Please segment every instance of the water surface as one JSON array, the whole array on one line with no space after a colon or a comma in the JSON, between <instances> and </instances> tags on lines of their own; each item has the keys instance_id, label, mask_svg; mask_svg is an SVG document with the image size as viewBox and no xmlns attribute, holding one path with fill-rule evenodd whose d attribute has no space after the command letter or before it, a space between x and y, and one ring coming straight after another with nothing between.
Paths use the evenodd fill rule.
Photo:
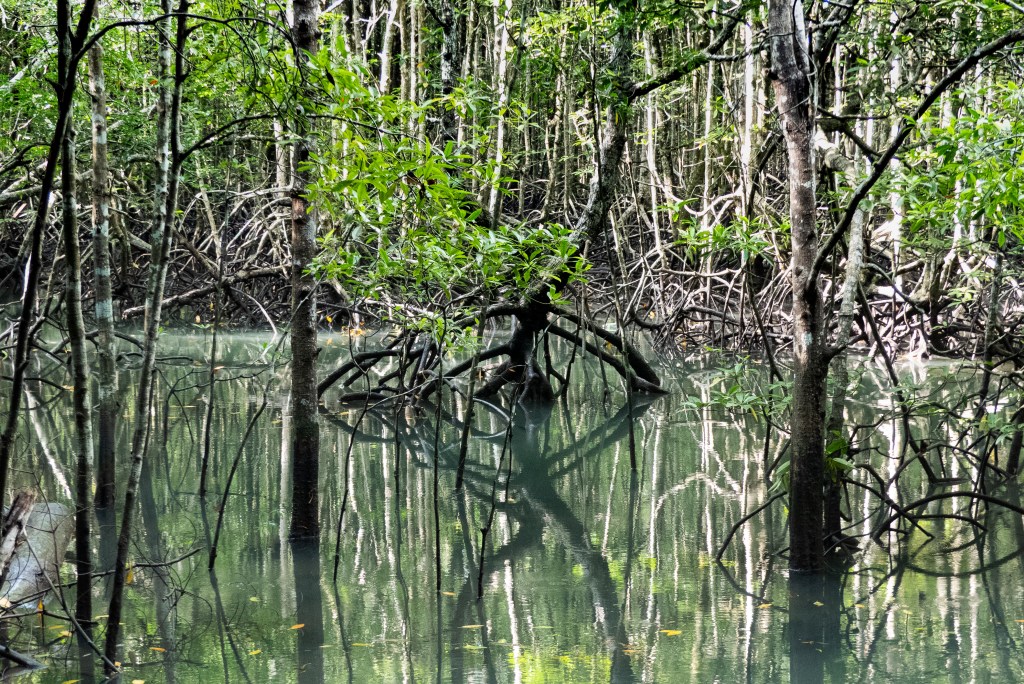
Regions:
<instances>
[{"instance_id":1,"label":"water surface","mask_svg":"<svg viewBox=\"0 0 1024 684\"><path fill-rule=\"evenodd\" d=\"M163 335L154 429L145 470L124 629L126 679L154 682L552 682L1017 681L1024 673L1024 555L1024 526L1018 517L991 513L981 539L959 522L925 523L935 540L919 535L892 541L893 554L871 543L846 573L818 585L791 584L785 570L785 509L779 502L738 530L719 563L714 560L733 523L768 499L763 470L780 450L750 413L692 407L725 387L717 370L734 362L666 362L662 369L670 395L628 405L616 382L585 361L576 362L568 396L549 410L514 409L508 440L509 406L481 406L474 421L464 490L453 491L461 424L465 400L445 398L439 435L433 405L420 412L337 404L329 395L322 425L322 537L319 546L293 548L287 541L288 481L286 370L266 336L238 334L222 340L213 407L210 493L204 502L197 494L207 396L205 357L208 337ZM69 502L73 480L71 429L62 368L41 357L31 372L55 384L31 383L16 467L20 485L37 484L50 500ZM65 620L35 615L7 628L17 648L38 654L50 667L21 681L60 682L79 678ZM892 400L873 372L864 374L849 417L865 423ZM215 572L205 568L224 486L236 456L239 464L226 505ZM899 424L882 422L874 437L879 470L900 446ZM348 337L323 338L325 368L345 357ZM113 534L107 526L94 545L102 568L111 564ZM124 424L132 419L132 375L124 373ZM239 443L266 392L268 404L243 446ZM492 520L483 548L483 598L477 599L482 529ZM96 613L106 613L106 582L96 582ZM955 372L938 366L917 378L926 383ZM854 511L865 513L871 497L854 491ZM436 455L438 526L433 517ZM435 590L438 540L441 592ZM921 496L923 485L899 496Z\"/></svg>"}]
</instances>

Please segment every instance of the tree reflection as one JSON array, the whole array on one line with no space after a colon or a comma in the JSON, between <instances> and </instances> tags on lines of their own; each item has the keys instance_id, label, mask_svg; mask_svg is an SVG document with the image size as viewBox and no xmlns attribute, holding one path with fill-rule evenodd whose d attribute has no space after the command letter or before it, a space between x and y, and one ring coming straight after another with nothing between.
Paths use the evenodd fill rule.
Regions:
<instances>
[{"instance_id":1,"label":"tree reflection","mask_svg":"<svg viewBox=\"0 0 1024 684\"><path fill-rule=\"evenodd\" d=\"M322 684L325 680L323 650L324 642L323 599L321 585L321 570L320 547L318 539L292 541L291 548L296 604L296 625L303 625L297 628L298 633L296 651L298 674L297 681L301 684Z\"/></svg>"}]
</instances>

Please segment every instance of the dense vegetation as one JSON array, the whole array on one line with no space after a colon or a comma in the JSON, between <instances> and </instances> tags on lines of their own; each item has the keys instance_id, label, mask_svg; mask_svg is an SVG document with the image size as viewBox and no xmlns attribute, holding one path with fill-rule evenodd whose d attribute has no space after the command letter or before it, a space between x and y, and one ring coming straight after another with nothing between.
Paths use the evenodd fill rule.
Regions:
<instances>
[{"instance_id":1,"label":"dense vegetation","mask_svg":"<svg viewBox=\"0 0 1024 684\"><path fill-rule=\"evenodd\" d=\"M714 400L727 409L756 412L785 449L765 475L789 506L791 569L813 573L856 547L848 521L850 488L867 491L875 502L874 539L918 526L934 500L967 502L945 512L973 523L983 506L1009 506L996 487L1019 476L1024 420L1019 370L1024 364L1024 124L1023 7L1012 0L840 2L602 2L293 0L288 6L229 0L128 3L59 0L0 7L0 157L0 287L7 314L2 335L8 415L0 439L0 498L7 497L26 372L42 331L59 329L67 350L76 432L77 569L81 588L91 586L90 513L123 504L106 650L107 669L116 669L120 593L127 577L137 488L147 450L159 333L165 325L284 327L291 335L291 397L295 410L292 539L320 539L317 406L328 391L368 410L399 403L441 413L445 392L539 404L565 396L573 365L552 362L551 340L563 339L619 376L629 408L636 394L662 392L655 356L721 350L751 355L729 375L729 390ZM873 426L846 420L850 349L878 358L894 386L906 442L893 467L880 470L865 442ZM976 361L979 379L946 406L928 402L899 383L893 364L898 356L949 357ZM143 357L131 445L115 443L118 333L139 344ZM383 348L360 351L338 367L318 366L317 331L340 329L353 335L385 326L396 330ZM893 496L907 470L922 470L937 492L916 501ZM78 629L85 642L94 611L81 590ZM748 368L764 360L770 382L754 391ZM511 331L490 348L477 342L494 326ZM210 384L216 372L216 335L209 354ZM464 457L470 422L464 414L461 442ZM143 318L142 333L120 322Z\"/></svg>"}]
</instances>

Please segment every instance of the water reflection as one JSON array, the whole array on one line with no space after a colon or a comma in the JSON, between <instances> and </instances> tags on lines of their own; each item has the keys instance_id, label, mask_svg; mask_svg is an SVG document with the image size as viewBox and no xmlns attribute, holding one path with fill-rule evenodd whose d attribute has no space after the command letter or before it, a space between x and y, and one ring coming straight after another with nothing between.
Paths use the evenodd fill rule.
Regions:
<instances>
[{"instance_id":1,"label":"water reflection","mask_svg":"<svg viewBox=\"0 0 1024 684\"><path fill-rule=\"evenodd\" d=\"M904 538L882 534L896 555L870 542L843 575L809 583L784 575L785 511L778 502L741 527L716 565L718 550L732 524L767 501L763 475L784 445L766 437L756 420L682 403L687 396L709 399L710 375L700 364L679 367L670 396L626 410L620 393L605 399L599 374L581 362L566 400L543 412L483 403L472 424L464 488L454 490L466 398L444 393L439 431L430 405L419 413L331 404L323 428L322 538L317 549L294 547L287 539L289 418L283 393L274 398L246 444L227 504L215 574L207 572L205 554L173 562L204 543L246 425L259 403L268 377L255 377L264 348L247 337L225 345L213 413L209 489L205 510L195 493L205 391L191 367L164 367L160 391L175 387L174 397L161 403L140 501L142 521L132 550L138 574L128 593L125 659L129 681L523 682L804 681L1015 681L1023 677L1024 521L992 508L976 529L957 521L928 521ZM72 450L62 394L49 385L34 383L22 462L53 500L65 500ZM58 620L48 617L11 637L32 652L52 653L47 683L79 678ZM888 479L906 451L903 425L896 421L880 424L872 440L878 473ZM878 392L867 373L861 397L851 404L851 423L871 424ZM851 511L866 540L878 521L853 489ZM107 570L114 538L110 521L98 527L97 569ZM926 481L904 480L888 494L904 502L933 492ZM433 524L433 472L436 442L439 468L439 526ZM179 353L201 360L205 344L185 339ZM435 538L440 541L442 592L435 592ZM337 583L332 580L335 542L339 543ZM638 468L630 468L631 429ZM963 476L953 461L943 475ZM505 438L511 415L514 422L506 451ZM476 596L482 566L483 598Z\"/></svg>"},{"instance_id":2,"label":"water reflection","mask_svg":"<svg viewBox=\"0 0 1024 684\"><path fill-rule=\"evenodd\" d=\"M302 540L291 542L291 552L294 582L296 613L296 623L294 627L298 632L296 651L298 680L299 684L321 684L325 681L324 666L324 628L320 546L318 540Z\"/></svg>"}]
</instances>

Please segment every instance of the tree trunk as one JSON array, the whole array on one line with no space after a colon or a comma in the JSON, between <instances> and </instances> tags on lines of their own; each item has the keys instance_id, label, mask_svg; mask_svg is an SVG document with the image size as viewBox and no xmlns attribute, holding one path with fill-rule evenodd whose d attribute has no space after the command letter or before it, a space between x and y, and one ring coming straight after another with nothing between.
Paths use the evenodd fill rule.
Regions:
<instances>
[{"instance_id":1,"label":"tree trunk","mask_svg":"<svg viewBox=\"0 0 1024 684\"><path fill-rule=\"evenodd\" d=\"M179 137L181 90L184 78L184 56L186 47L188 0L181 0L177 10L178 17L174 51L176 56L173 85L171 81L171 0L162 0L162 13L167 17L160 20L158 28L158 79L156 169L151 258L147 290L143 358L137 393L131 455L131 467L127 483L120 531L118 537L105 644L105 656L110 663L116 662L121 623L123 593L126 581L131 533L143 463L148 444L157 337L160 326L164 291L176 203L179 166ZM108 676L116 674L107 664Z\"/></svg>"},{"instance_id":2,"label":"tree trunk","mask_svg":"<svg viewBox=\"0 0 1024 684\"><path fill-rule=\"evenodd\" d=\"M294 424L293 441L292 513L290 534L293 539L318 537L319 531L318 473L319 469L319 426L317 412L316 356L317 352L316 307L316 282L307 270L316 254L317 219L315 210L309 206L304 194L311 175L306 165L310 157L312 142L310 120L299 113L294 123L297 140L293 155L291 200L292 206L291 243L292 255L291 278L291 353L291 403ZM319 5L317 0L296 0L293 5L294 19L292 30L296 64L301 71L306 69L309 59L318 49L318 27ZM311 93L306 93L303 99L312 102Z\"/></svg>"},{"instance_id":3,"label":"tree trunk","mask_svg":"<svg viewBox=\"0 0 1024 684\"><path fill-rule=\"evenodd\" d=\"M93 444L92 418L89 397L89 372L82 305L82 278L77 216L75 134L71 118L62 146L62 227L66 271L64 296L72 382L72 397L75 432L76 472L75 550L76 566L76 619L83 624L89 624L92 619L91 588L92 576L90 522L91 518ZM60 61L65 61L70 52L70 39L66 25L61 41ZM59 66L59 72L64 73L65 69Z\"/></svg>"},{"instance_id":4,"label":"tree trunk","mask_svg":"<svg viewBox=\"0 0 1024 684\"><path fill-rule=\"evenodd\" d=\"M46 160L39 188L39 198L32 228L27 240L29 247L15 346L8 413L0 439L0 504L5 500L12 452L29 356L29 337L36 301L42 257L42 238L47 221L58 159L68 127L77 80L78 53L84 42L92 22L96 0L85 0L74 33L70 35L70 4L58 1L58 12L64 12L70 40L66 73L58 73L57 119L48 148Z\"/></svg>"},{"instance_id":5,"label":"tree trunk","mask_svg":"<svg viewBox=\"0 0 1024 684\"><path fill-rule=\"evenodd\" d=\"M769 33L771 37L772 81L787 151L792 249L791 268L794 365L794 383L792 405L790 490L790 570L798 572L820 572L823 567L823 545L822 541L824 464L823 440L828 359L821 323L821 299L813 269L818 247L813 139L815 129L808 39L805 30L804 10L800 0L772 0L769 4Z\"/></svg>"},{"instance_id":6,"label":"tree trunk","mask_svg":"<svg viewBox=\"0 0 1024 684\"><path fill-rule=\"evenodd\" d=\"M108 180L109 172L107 158L107 109L101 45L97 43L89 51L90 92L92 101L93 264L94 268L95 316L98 331L97 342L98 375L97 408L97 425L99 436L96 466L97 478L95 505L102 508L111 508L115 503L116 421L118 411L113 312L109 242L110 193Z\"/></svg>"}]
</instances>

